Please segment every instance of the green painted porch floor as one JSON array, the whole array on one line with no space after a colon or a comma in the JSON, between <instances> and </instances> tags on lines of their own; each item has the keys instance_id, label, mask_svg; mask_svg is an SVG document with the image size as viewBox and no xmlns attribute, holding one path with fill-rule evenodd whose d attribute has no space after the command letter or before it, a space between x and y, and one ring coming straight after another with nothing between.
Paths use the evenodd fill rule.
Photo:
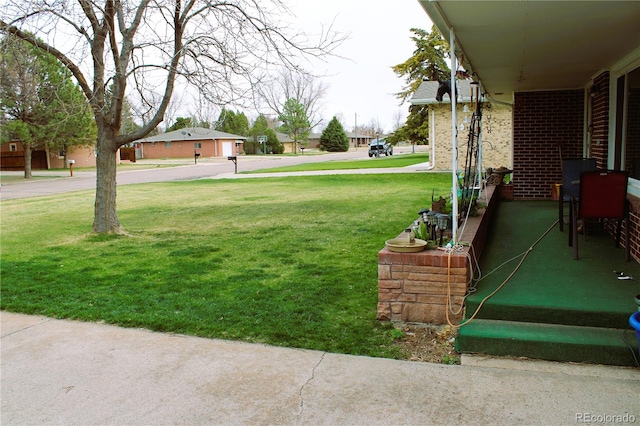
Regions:
<instances>
[{"instance_id":1,"label":"green painted porch floor","mask_svg":"<svg viewBox=\"0 0 640 426\"><path fill-rule=\"evenodd\" d=\"M629 316L638 309L633 297L640 293L640 264L636 261L625 262L623 248L615 248L614 239L603 231L595 230L588 235L586 241L580 235L579 246L579 260L574 260L572 248L568 246L568 227L561 233L557 224L532 250L520 268L501 290L484 304L473 321L460 328L456 348L461 352L536 358L541 359L617 365L637 365L626 340L638 355L638 340L633 330L627 330ZM514 201L500 203L491 222L489 236L480 260L480 266L483 278L477 283L476 290L466 301L466 318L473 315L481 301L501 284L515 269L522 256L545 232L557 220L557 202L545 201ZM618 280L614 271L622 271L638 280ZM496 270L502 263L515 257L515 259Z\"/></svg>"}]
</instances>

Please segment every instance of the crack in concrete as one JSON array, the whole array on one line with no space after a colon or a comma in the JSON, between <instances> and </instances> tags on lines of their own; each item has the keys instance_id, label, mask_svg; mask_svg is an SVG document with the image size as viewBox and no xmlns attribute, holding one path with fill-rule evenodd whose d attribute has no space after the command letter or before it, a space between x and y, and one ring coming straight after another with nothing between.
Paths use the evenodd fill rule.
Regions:
<instances>
[{"instance_id":1,"label":"crack in concrete","mask_svg":"<svg viewBox=\"0 0 640 426\"><path fill-rule=\"evenodd\" d=\"M300 402L298 415L297 416L299 420L302 416L304 411L304 398L303 394L305 389L314 379L316 370L320 365L324 359L324 358L327 353L323 352L320 358L312 370L311 375L307 380L301 387L299 393Z\"/></svg>"},{"instance_id":2,"label":"crack in concrete","mask_svg":"<svg viewBox=\"0 0 640 426\"><path fill-rule=\"evenodd\" d=\"M42 325L47 323L51 321L52 319L53 318L48 318L42 321L22 328L9 333L0 335L0 338L8 337L34 327Z\"/></svg>"}]
</instances>

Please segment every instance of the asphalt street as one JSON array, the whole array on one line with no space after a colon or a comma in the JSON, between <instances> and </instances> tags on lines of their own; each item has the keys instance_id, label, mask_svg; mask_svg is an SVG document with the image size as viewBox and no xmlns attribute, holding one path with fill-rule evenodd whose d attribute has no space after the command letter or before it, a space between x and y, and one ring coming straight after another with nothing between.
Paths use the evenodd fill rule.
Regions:
<instances>
[{"instance_id":1,"label":"asphalt street","mask_svg":"<svg viewBox=\"0 0 640 426\"><path fill-rule=\"evenodd\" d=\"M180 180L194 180L206 178L227 177L252 177L252 175L235 175L235 166L232 161L222 158L207 158L198 160L197 165L193 159L165 160L139 160L138 163L149 165L148 169L124 171L117 172L117 185L123 185ZM27 180L5 184L0 187L0 200L4 200L57 194L75 191L96 189L96 172L74 171L72 178L69 171L48 171L36 170L32 174L37 177L47 177L47 179L39 179ZM295 156L237 156L237 172L242 172L307 163L340 160L360 159L374 161L374 159L369 159L366 146L343 153L310 154ZM412 146L396 147L393 155L400 155L413 151ZM3 171L2 175L23 175L23 172L10 172ZM360 172L376 173L371 169L365 169ZM420 145L416 151L424 151L426 147ZM174 167L160 167L170 163Z\"/></svg>"}]
</instances>

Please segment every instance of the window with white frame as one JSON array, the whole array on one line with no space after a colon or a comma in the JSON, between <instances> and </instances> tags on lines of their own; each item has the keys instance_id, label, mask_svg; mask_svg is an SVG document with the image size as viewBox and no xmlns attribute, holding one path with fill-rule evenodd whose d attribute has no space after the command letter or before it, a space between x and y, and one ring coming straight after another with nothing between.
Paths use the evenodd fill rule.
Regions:
<instances>
[{"instance_id":1,"label":"window with white frame","mask_svg":"<svg viewBox=\"0 0 640 426\"><path fill-rule=\"evenodd\" d=\"M171 142L165 142L165 148L171 148Z\"/></svg>"},{"instance_id":2,"label":"window with white frame","mask_svg":"<svg viewBox=\"0 0 640 426\"><path fill-rule=\"evenodd\" d=\"M640 198L640 49L637 49L633 54L623 60L618 68L614 67L611 74L610 97L610 108L611 112L609 126L609 148L610 156L608 164L608 168L618 168L628 171L630 176L629 193Z\"/></svg>"},{"instance_id":3,"label":"window with white frame","mask_svg":"<svg viewBox=\"0 0 640 426\"><path fill-rule=\"evenodd\" d=\"M17 150L17 144L15 143L11 143L10 142L9 147L10 152L16 152Z\"/></svg>"},{"instance_id":4,"label":"window with white frame","mask_svg":"<svg viewBox=\"0 0 640 426\"><path fill-rule=\"evenodd\" d=\"M201 142L194 142L194 149L201 149L202 147L202 146Z\"/></svg>"},{"instance_id":5,"label":"window with white frame","mask_svg":"<svg viewBox=\"0 0 640 426\"><path fill-rule=\"evenodd\" d=\"M614 124L616 141L620 140L623 144L624 148L624 165L623 169L629 171L631 177L635 179L640 179L640 66L619 77L617 81L617 104L616 119ZM622 109L622 115L618 109Z\"/></svg>"}]
</instances>

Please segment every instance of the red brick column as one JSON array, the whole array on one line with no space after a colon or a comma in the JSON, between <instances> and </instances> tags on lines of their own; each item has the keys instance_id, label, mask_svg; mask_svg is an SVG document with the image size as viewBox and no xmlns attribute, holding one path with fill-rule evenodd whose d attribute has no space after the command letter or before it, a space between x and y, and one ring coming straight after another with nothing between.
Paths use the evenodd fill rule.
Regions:
<instances>
[{"instance_id":1,"label":"red brick column","mask_svg":"<svg viewBox=\"0 0 640 426\"><path fill-rule=\"evenodd\" d=\"M393 252L385 248L378 252L378 296L377 319L381 321L406 322L437 324L447 324L447 295L450 295L448 320L453 324L459 324L464 312L461 308L469 283L473 266L470 259L480 256L488 230L488 222L498 200L497 192L494 187L486 187L486 196L489 201L486 208L476 217L469 218L459 239L470 244L461 251L457 251L452 254L436 249L413 253L403 253Z\"/></svg>"}]
</instances>

